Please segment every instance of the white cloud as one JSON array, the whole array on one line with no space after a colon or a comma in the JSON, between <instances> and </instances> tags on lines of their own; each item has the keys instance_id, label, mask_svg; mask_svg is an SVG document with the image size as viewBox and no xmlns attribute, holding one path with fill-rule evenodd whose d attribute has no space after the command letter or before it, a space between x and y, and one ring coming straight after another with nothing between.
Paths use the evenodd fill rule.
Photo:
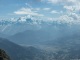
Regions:
<instances>
[{"instance_id":1,"label":"white cloud","mask_svg":"<svg viewBox=\"0 0 80 60\"><path fill-rule=\"evenodd\" d=\"M49 13L55 14L59 12L55 10L54 10Z\"/></svg>"},{"instance_id":2,"label":"white cloud","mask_svg":"<svg viewBox=\"0 0 80 60\"><path fill-rule=\"evenodd\" d=\"M78 5L69 5L71 6L67 5L63 7L68 10L69 11L75 12L73 11L77 12L80 11L80 6L79 8L80 4Z\"/></svg>"},{"instance_id":3,"label":"white cloud","mask_svg":"<svg viewBox=\"0 0 80 60\"><path fill-rule=\"evenodd\" d=\"M62 0L48 0L48 3L57 3L61 1Z\"/></svg>"},{"instance_id":4,"label":"white cloud","mask_svg":"<svg viewBox=\"0 0 80 60\"><path fill-rule=\"evenodd\" d=\"M65 11L65 12L61 12L64 14L61 15L67 15L65 16L61 16L64 17L67 19L68 17L68 20L74 19L72 20L78 20L79 21L80 20L80 16L79 16L78 12L80 12L80 0L47 0L47 3L52 3L54 6L55 4L62 5L60 6L64 8L62 9L62 11ZM52 10L54 11L51 11L51 13L60 13L60 12L56 11ZM64 9L67 9L65 10L67 11L63 10ZM65 20L64 18L63 20Z\"/></svg>"},{"instance_id":5,"label":"white cloud","mask_svg":"<svg viewBox=\"0 0 80 60\"><path fill-rule=\"evenodd\" d=\"M73 11L74 10L73 6L64 6L64 8L70 11Z\"/></svg>"},{"instance_id":6,"label":"white cloud","mask_svg":"<svg viewBox=\"0 0 80 60\"><path fill-rule=\"evenodd\" d=\"M73 18L68 16L69 15L63 15L58 18L60 22L67 23L73 23Z\"/></svg>"},{"instance_id":7,"label":"white cloud","mask_svg":"<svg viewBox=\"0 0 80 60\"><path fill-rule=\"evenodd\" d=\"M50 13L53 14L63 14L63 11L52 10Z\"/></svg>"},{"instance_id":8,"label":"white cloud","mask_svg":"<svg viewBox=\"0 0 80 60\"><path fill-rule=\"evenodd\" d=\"M47 0L48 3L56 4L60 4L64 6L64 8L66 8L68 10L72 10L79 11L80 9L80 0Z\"/></svg>"},{"instance_id":9,"label":"white cloud","mask_svg":"<svg viewBox=\"0 0 80 60\"><path fill-rule=\"evenodd\" d=\"M56 21L60 23L64 23L75 24L80 24L80 16L74 13L70 14L72 15L62 15L57 18L55 18Z\"/></svg>"},{"instance_id":10,"label":"white cloud","mask_svg":"<svg viewBox=\"0 0 80 60\"><path fill-rule=\"evenodd\" d=\"M43 16L43 14L40 14L36 11L31 10L33 9L27 8L22 8L19 10L14 12L15 14L22 15L28 15L39 16Z\"/></svg>"},{"instance_id":11,"label":"white cloud","mask_svg":"<svg viewBox=\"0 0 80 60\"><path fill-rule=\"evenodd\" d=\"M74 13L73 13L69 16L72 17L75 21L79 20L80 22L80 16L78 14Z\"/></svg>"},{"instance_id":12,"label":"white cloud","mask_svg":"<svg viewBox=\"0 0 80 60\"><path fill-rule=\"evenodd\" d=\"M43 14L39 14L38 12L47 11L52 14L58 14L62 16L57 17L55 20L57 20L59 22L69 23L73 23L80 22L80 17L76 12L80 11L80 6L79 8L80 4L80 0L44 0L45 1L48 3L56 4L61 5L61 9L63 6L64 10L61 11L57 10L53 10L50 8L37 8L33 9L31 5L27 3L25 4L29 7L27 8L22 8L19 10L14 12L15 14L22 15L32 15L39 16L43 16ZM54 20L54 19L55 18L51 18L48 20ZM63 11L66 9L66 10L64 13ZM45 18L44 20L46 20ZM55 6L56 8L56 5ZM51 10L52 10L52 11L51 12ZM43 1L43 0L42 0L42 1Z\"/></svg>"},{"instance_id":13,"label":"white cloud","mask_svg":"<svg viewBox=\"0 0 80 60\"><path fill-rule=\"evenodd\" d=\"M20 15L27 15L40 16L45 16L43 14L39 14L38 11L40 11L40 8L36 8L34 9L30 4L26 3L24 4L29 8L22 8L14 12L15 14Z\"/></svg>"},{"instance_id":14,"label":"white cloud","mask_svg":"<svg viewBox=\"0 0 80 60\"><path fill-rule=\"evenodd\" d=\"M48 11L51 9L49 8L43 8L43 10Z\"/></svg>"},{"instance_id":15,"label":"white cloud","mask_svg":"<svg viewBox=\"0 0 80 60\"><path fill-rule=\"evenodd\" d=\"M42 9L40 8L34 8L38 11Z\"/></svg>"},{"instance_id":16,"label":"white cloud","mask_svg":"<svg viewBox=\"0 0 80 60\"><path fill-rule=\"evenodd\" d=\"M70 4L68 3L75 4L76 4L80 2L80 0L47 0L48 3L56 3L54 4L58 3L62 3L63 5L63 2L67 4L67 3Z\"/></svg>"}]
</instances>

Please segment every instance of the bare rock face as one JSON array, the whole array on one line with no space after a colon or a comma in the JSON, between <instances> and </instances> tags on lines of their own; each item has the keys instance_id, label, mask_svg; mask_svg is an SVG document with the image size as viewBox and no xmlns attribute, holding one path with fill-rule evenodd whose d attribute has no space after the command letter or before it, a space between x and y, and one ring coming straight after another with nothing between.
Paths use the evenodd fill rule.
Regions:
<instances>
[{"instance_id":1,"label":"bare rock face","mask_svg":"<svg viewBox=\"0 0 80 60\"><path fill-rule=\"evenodd\" d=\"M0 49L0 60L10 60L9 56L5 53L5 51Z\"/></svg>"}]
</instances>

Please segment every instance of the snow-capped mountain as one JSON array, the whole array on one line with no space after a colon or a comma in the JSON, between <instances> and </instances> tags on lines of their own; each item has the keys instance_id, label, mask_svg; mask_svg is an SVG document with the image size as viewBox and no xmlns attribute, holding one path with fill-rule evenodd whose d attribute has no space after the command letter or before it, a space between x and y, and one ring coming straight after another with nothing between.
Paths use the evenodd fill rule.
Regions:
<instances>
[{"instance_id":1,"label":"snow-capped mountain","mask_svg":"<svg viewBox=\"0 0 80 60\"><path fill-rule=\"evenodd\" d=\"M66 22L66 21L62 19L62 20L53 19L49 18L45 18L41 17L42 18L39 17L27 15L27 16L17 18L13 18L9 19L0 20L0 31L1 33L11 35L21 32L28 30L41 30L39 29L48 30L49 29L54 30L58 30L65 29L65 28L69 29L73 28L73 25L78 26L80 25L78 24L74 24L73 22L69 21ZM51 28L50 29L50 27L51 27ZM78 29L79 29L79 28L78 27Z\"/></svg>"},{"instance_id":2,"label":"snow-capped mountain","mask_svg":"<svg viewBox=\"0 0 80 60\"><path fill-rule=\"evenodd\" d=\"M7 33L10 33L11 32L12 34L15 34L16 32L24 31L28 29L34 29L35 28L35 29L38 29L38 26L39 26L37 22L40 22L35 20L37 20L30 16L20 17L20 18L12 18L7 20L0 20L0 32L7 34ZM37 28L36 27L37 27ZM12 32L13 32L13 33Z\"/></svg>"}]
</instances>

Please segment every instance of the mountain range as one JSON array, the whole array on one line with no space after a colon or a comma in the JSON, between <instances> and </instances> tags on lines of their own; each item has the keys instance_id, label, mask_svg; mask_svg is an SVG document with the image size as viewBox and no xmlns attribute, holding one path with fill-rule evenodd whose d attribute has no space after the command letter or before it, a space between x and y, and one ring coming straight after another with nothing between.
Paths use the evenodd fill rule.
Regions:
<instances>
[{"instance_id":1,"label":"mountain range","mask_svg":"<svg viewBox=\"0 0 80 60\"><path fill-rule=\"evenodd\" d=\"M40 29L45 30L49 30L47 29L55 30L66 29L67 27L67 31L69 29L75 29L76 26L78 30L79 29L80 30L77 26L80 26L80 24L76 23L77 24L70 23L72 22L68 23L63 21L63 22L59 20L51 20L48 18L45 19L37 17L31 16L26 16L17 18L6 19L0 20L0 29L1 27L0 32L4 34L11 35L13 35L17 33L26 31L27 30L42 30ZM9 33L10 33L11 34L9 34Z\"/></svg>"},{"instance_id":2,"label":"mountain range","mask_svg":"<svg viewBox=\"0 0 80 60\"><path fill-rule=\"evenodd\" d=\"M11 60L24 60L22 59L27 60L56 60L54 59L61 60L67 60L76 59L80 59L80 51L79 53L80 49L79 46L80 48L80 35L76 35L76 33L74 38L74 35L69 37L60 38L54 41L55 40L48 41L43 44L42 43L43 50L40 46L40 44L38 47L34 47L34 45L30 46L29 47L26 43L27 46L25 46L19 45L8 40L3 38L0 38L0 49L2 49L6 51L9 56L10 56Z\"/></svg>"},{"instance_id":3,"label":"mountain range","mask_svg":"<svg viewBox=\"0 0 80 60\"><path fill-rule=\"evenodd\" d=\"M1 20L0 23L0 37L3 37L1 38L0 39L0 48L6 51L9 56L10 56L12 60L56 60L54 59L59 60L67 60L76 59L80 59L80 40L79 42L80 38L80 27L79 29L80 24L67 23L63 22L47 20L41 20L43 19L38 20L35 18L28 16L30 17L22 17L15 19L14 18L9 20Z\"/></svg>"}]
</instances>

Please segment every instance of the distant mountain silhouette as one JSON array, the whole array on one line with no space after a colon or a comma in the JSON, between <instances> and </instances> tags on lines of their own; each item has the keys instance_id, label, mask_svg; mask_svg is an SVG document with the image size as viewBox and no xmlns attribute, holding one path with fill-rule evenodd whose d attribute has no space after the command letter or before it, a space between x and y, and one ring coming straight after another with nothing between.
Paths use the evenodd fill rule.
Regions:
<instances>
[{"instance_id":1,"label":"distant mountain silhouette","mask_svg":"<svg viewBox=\"0 0 80 60\"><path fill-rule=\"evenodd\" d=\"M41 30L26 30L26 31L19 33L16 34L7 38L11 39L10 40L16 43L21 44L27 44L25 45L30 44L28 45L35 44L40 44L45 41L50 40L55 37L52 37L52 35L50 35L50 33L44 30L45 31Z\"/></svg>"}]
</instances>

